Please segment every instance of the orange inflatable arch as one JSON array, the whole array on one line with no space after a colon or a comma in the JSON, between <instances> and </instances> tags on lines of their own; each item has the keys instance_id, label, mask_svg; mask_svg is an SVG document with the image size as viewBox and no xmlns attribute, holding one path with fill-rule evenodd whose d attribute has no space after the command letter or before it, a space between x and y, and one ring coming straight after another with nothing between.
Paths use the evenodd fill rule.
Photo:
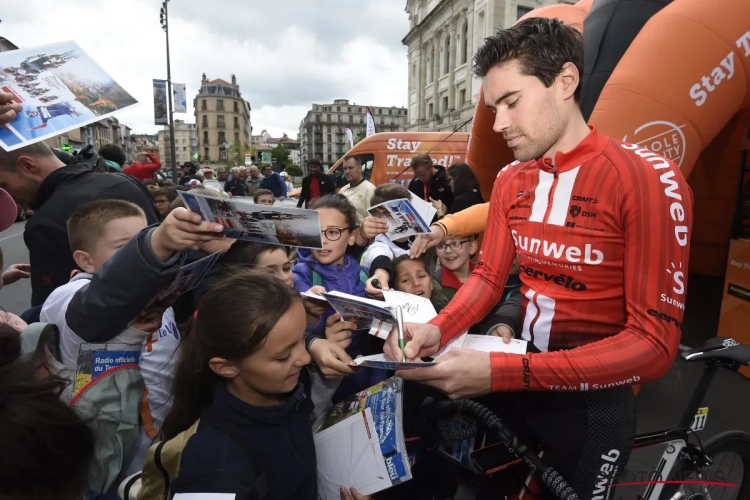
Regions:
<instances>
[{"instance_id":1,"label":"orange inflatable arch","mask_svg":"<svg viewBox=\"0 0 750 500\"><path fill-rule=\"evenodd\" d=\"M649 19L630 44L603 87L589 120L600 131L607 135L639 144L678 163L692 188L695 197L690 266L690 273L723 277L741 178L742 153L745 149L750 121L750 0L674 0ZM481 91L475 112L466 159L479 177L485 199L489 198L496 174L514 159L501 136L492 130L493 115L485 108ZM575 5L555 5L534 10L526 16L557 18L583 31L584 23L594 4L594 0L583 0Z\"/></svg>"}]
</instances>

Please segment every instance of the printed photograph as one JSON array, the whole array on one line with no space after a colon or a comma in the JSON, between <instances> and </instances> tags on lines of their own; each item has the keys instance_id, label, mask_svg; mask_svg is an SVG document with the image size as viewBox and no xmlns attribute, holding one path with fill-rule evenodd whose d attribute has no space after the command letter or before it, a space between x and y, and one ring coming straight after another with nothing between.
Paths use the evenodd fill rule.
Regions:
<instances>
[{"instance_id":1,"label":"printed photograph","mask_svg":"<svg viewBox=\"0 0 750 500\"><path fill-rule=\"evenodd\" d=\"M419 234L431 232L428 225L418 213L410 201L406 199L392 200L370 208L369 212L372 216L384 219L388 223L389 229L386 235L390 240L397 240Z\"/></svg>"},{"instance_id":2,"label":"printed photograph","mask_svg":"<svg viewBox=\"0 0 750 500\"><path fill-rule=\"evenodd\" d=\"M12 150L59 134L101 119L137 103L136 99L126 91L73 41L69 41L37 48L14 50L0 53L0 91L13 94L15 102L21 104L23 108L14 121L0 129L0 147L6 150Z\"/></svg>"},{"instance_id":3,"label":"printed photograph","mask_svg":"<svg viewBox=\"0 0 750 500\"><path fill-rule=\"evenodd\" d=\"M358 328L370 328L373 320L377 320L394 325L395 320L392 314L387 308L387 304L383 303L383 307L379 307L352 299L330 294L323 294L333 308L345 318L357 323Z\"/></svg>"}]
</instances>

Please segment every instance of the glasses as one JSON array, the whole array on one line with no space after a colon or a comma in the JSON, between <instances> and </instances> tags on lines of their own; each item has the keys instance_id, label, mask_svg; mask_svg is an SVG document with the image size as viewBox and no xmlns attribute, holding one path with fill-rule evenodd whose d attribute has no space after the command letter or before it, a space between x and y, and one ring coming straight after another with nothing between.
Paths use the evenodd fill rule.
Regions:
<instances>
[{"instance_id":1,"label":"glasses","mask_svg":"<svg viewBox=\"0 0 750 500\"><path fill-rule=\"evenodd\" d=\"M344 231L351 230L349 227L343 228L330 227L325 230L320 232L330 241L338 241L341 237Z\"/></svg>"},{"instance_id":2,"label":"glasses","mask_svg":"<svg viewBox=\"0 0 750 500\"><path fill-rule=\"evenodd\" d=\"M470 240L460 240L447 243L442 243L437 245L435 250L439 253L444 253L449 248L454 251L458 251L462 249L463 244L472 241Z\"/></svg>"}]
</instances>

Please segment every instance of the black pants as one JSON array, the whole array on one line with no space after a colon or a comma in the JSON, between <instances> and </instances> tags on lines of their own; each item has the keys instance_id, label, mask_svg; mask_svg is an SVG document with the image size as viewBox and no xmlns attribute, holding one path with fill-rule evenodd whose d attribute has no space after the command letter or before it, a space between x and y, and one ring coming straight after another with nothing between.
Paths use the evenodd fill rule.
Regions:
<instances>
[{"instance_id":1,"label":"black pants","mask_svg":"<svg viewBox=\"0 0 750 500\"><path fill-rule=\"evenodd\" d=\"M635 434L635 400L631 386L604 390L585 392L535 392L497 393L476 399L499 416L504 424L533 449L540 447L544 452L543 461L557 470L574 489L580 499L600 500L613 499L613 484L627 463ZM426 485L430 484L434 498L450 498L437 492L451 492L450 470L455 470L454 466L442 464L443 459L432 457L415 468L411 496L386 495L382 498L419 498L426 493ZM404 431L406 436L422 436L426 430L425 421L419 417L421 403L426 396L439 396L437 392L425 386L406 382L404 396ZM510 495L518 491L528 471L516 470L512 473L516 479L509 481L508 474L502 473L483 478L478 498L502 498L502 493ZM546 491L545 498L554 499L555 495Z\"/></svg>"}]
</instances>

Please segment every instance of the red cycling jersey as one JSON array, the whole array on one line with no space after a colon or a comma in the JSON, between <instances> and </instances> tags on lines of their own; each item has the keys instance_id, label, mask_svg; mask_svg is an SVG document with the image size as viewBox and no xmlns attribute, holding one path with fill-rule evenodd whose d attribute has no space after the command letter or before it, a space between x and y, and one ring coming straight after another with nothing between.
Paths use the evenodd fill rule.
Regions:
<instances>
[{"instance_id":1,"label":"red cycling jersey","mask_svg":"<svg viewBox=\"0 0 750 500\"><path fill-rule=\"evenodd\" d=\"M491 353L492 391L527 390L586 391L646 382L666 375L677 352L684 309L693 199L691 191L678 167L671 161L640 147L615 140L593 130L574 150L556 155L554 167L549 158L509 165L501 171L495 182L480 262L456 296L432 323L441 328L443 345L481 319L499 300L516 252L521 262L523 338L532 342L542 352L523 355Z\"/></svg>"}]
</instances>

